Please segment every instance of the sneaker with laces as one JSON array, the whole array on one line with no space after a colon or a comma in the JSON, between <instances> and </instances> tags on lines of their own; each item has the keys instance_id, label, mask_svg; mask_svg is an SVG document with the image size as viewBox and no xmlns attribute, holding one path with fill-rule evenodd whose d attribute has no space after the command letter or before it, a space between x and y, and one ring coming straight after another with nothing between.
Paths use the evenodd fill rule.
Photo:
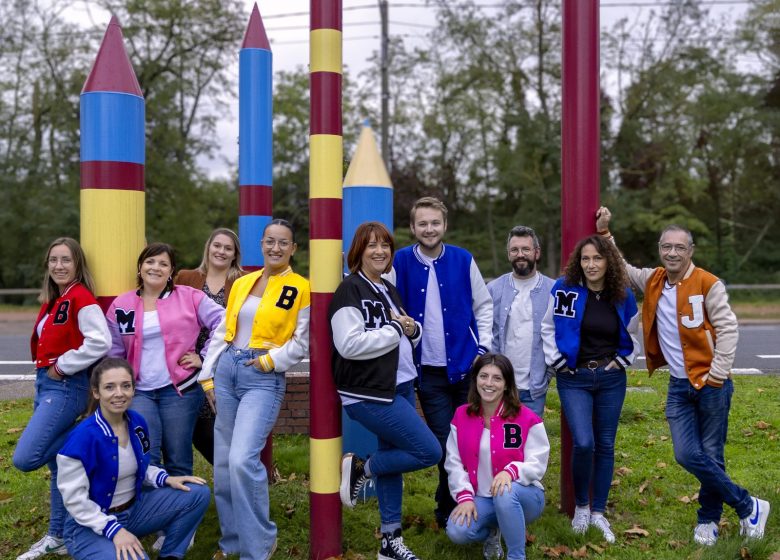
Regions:
<instances>
[{"instance_id":1,"label":"sneaker with laces","mask_svg":"<svg viewBox=\"0 0 780 560\"><path fill-rule=\"evenodd\" d=\"M718 537L718 525L714 522L709 522L707 523L698 523L694 530L694 541L698 544L706 546L712 546L716 544Z\"/></svg>"},{"instance_id":2,"label":"sneaker with laces","mask_svg":"<svg viewBox=\"0 0 780 560\"><path fill-rule=\"evenodd\" d=\"M764 531L770 510L770 502L755 497L751 497L753 504L752 514L747 517L740 520L740 535L753 539L762 539L764 535Z\"/></svg>"},{"instance_id":3,"label":"sneaker with laces","mask_svg":"<svg viewBox=\"0 0 780 560\"><path fill-rule=\"evenodd\" d=\"M381 547L378 556L378 560L420 560L412 551L408 549L404 543L400 528L391 533L382 533Z\"/></svg>"},{"instance_id":4,"label":"sneaker with laces","mask_svg":"<svg viewBox=\"0 0 780 560\"><path fill-rule=\"evenodd\" d=\"M616 539L614 534L611 529L610 525L607 519L601 514L592 514L590 517L590 525L595 527L600 530L603 535L604 539L609 543L614 543Z\"/></svg>"},{"instance_id":5,"label":"sneaker with laces","mask_svg":"<svg viewBox=\"0 0 780 560\"><path fill-rule=\"evenodd\" d=\"M66 555L67 551L64 540L50 535L46 535L41 539L30 547L28 551L17 557L17 560L34 560L49 554Z\"/></svg>"},{"instance_id":6,"label":"sneaker with laces","mask_svg":"<svg viewBox=\"0 0 780 560\"><path fill-rule=\"evenodd\" d=\"M584 534L587 530L590 523L591 514L588 506L576 506L573 518L572 519L571 524L573 531L577 534Z\"/></svg>"},{"instance_id":7,"label":"sneaker with laces","mask_svg":"<svg viewBox=\"0 0 780 560\"><path fill-rule=\"evenodd\" d=\"M499 560L503 558L504 554L501 542L501 534L500 529L497 527L490 531L490 533L483 545L483 555L486 560Z\"/></svg>"},{"instance_id":8,"label":"sneaker with laces","mask_svg":"<svg viewBox=\"0 0 780 560\"><path fill-rule=\"evenodd\" d=\"M348 453L343 456L342 460L340 490L340 497L344 506L351 508L356 505L358 496L368 480L364 470L365 462L353 453Z\"/></svg>"}]
</instances>

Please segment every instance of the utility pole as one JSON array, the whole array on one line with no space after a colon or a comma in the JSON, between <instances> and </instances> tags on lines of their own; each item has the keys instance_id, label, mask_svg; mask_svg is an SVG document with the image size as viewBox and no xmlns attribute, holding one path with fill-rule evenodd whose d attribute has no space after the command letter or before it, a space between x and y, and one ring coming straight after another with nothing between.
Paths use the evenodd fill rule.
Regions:
<instances>
[{"instance_id":1,"label":"utility pole","mask_svg":"<svg viewBox=\"0 0 780 560\"><path fill-rule=\"evenodd\" d=\"M381 153L386 167L390 170L388 134L389 122L389 100L388 77L388 68L389 64L388 55L389 45L388 4L388 0L379 0L380 15L381 21Z\"/></svg>"}]
</instances>

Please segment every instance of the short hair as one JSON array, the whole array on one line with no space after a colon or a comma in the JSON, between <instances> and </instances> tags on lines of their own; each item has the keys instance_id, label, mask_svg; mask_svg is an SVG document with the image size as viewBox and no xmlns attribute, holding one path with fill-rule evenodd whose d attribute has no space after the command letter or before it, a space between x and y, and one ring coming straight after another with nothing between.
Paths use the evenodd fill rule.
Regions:
<instances>
[{"instance_id":1,"label":"short hair","mask_svg":"<svg viewBox=\"0 0 780 560\"><path fill-rule=\"evenodd\" d=\"M98 400L94 398L94 392L99 392L100 382L103 374L108 370L117 368L126 370L130 375L132 385L135 389L135 376L131 365L126 359L117 357L105 357L94 366L90 375L90 397L86 415L92 415L97 409L99 405Z\"/></svg>"},{"instance_id":2,"label":"short hair","mask_svg":"<svg viewBox=\"0 0 780 560\"><path fill-rule=\"evenodd\" d=\"M519 412L521 407L512 364L507 357L501 354L488 352L478 357L472 366L470 372L470 382L467 399L468 406L467 414L478 416L481 412L481 400L476 385L476 379L481 369L487 365L495 365L501 371L505 384L501 417L505 419L515 417Z\"/></svg>"},{"instance_id":3,"label":"short hair","mask_svg":"<svg viewBox=\"0 0 780 560\"><path fill-rule=\"evenodd\" d=\"M360 269L362 262L362 256L370 241L371 236L373 233L377 242L385 242L389 243L391 252L387 268L382 272L386 273L391 270L395 248L393 236L387 228L381 222L371 221L359 225L354 234L347 258L347 265L351 273L356 273Z\"/></svg>"},{"instance_id":4,"label":"short hair","mask_svg":"<svg viewBox=\"0 0 780 560\"><path fill-rule=\"evenodd\" d=\"M413 204L410 210L410 224L414 226L416 211L420 208L429 208L441 211L445 222L447 221L447 215L448 211L446 206L440 199L433 197L422 197Z\"/></svg>"},{"instance_id":5,"label":"short hair","mask_svg":"<svg viewBox=\"0 0 780 560\"><path fill-rule=\"evenodd\" d=\"M568 286L585 285L585 278L580 261L583 248L587 245L593 245L598 253L605 258L607 264L605 273L603 294L605 299L614 305L626 299L626 290L629 285L629 281L624 262L616 246L604 236L597 234L581 239L577 244L571 254L564 270L564 283Z\"/></svg>"},{"instance_id":6,"label":"short hair","mask_svg":"<svg viewBox=\"0 0 780 560\"><path fill-rule=\"evenodd\" d=\"M532 228L520 225L517 225L510 230L507 240L507 247L511 241L515 237L531 237L533 241L534 249L540 249L540 243L536 233Z\"/></svg>"},{"instance_id":7,"label":"short hair","mask_svg":"<svg viewBox=\"0 0 780 560\"><path fill-rule=\"evenodd\" d=\"M688 239L689 246L694 246L694 241L693 236L690 230L682 226L675 224L670 224L663 229L659 237L659 244L663 236L668 232L682 232L686 234Z\"/></svg>"},{"instance_id":8,"label":"short hair","mask_svg":"<svg viewBox=\"0 0 780 560\"><path fill-rule=\"evenodd\" d=\"M204 247L202 260L197 269L201 274L208 275L208 261L209 247L217 235L224 235L230 238L234 245L235 252L234 257L230 264L227 275L227 281L233 281L244 274L244 272L240 265L241 261L241 253L239 237L233 230L226 228L217 228L212 231Z\"/></svg>"},{"instance_id":9,"label":"short hair","mask_svg":"<svg viewBox=\"0 0 780 560\"><path fill-rule=\"evenodd\" d=\"M57 246L64 245L70 250L75 269L75 280L83 285L95 296L96 291L94 281L88 267L86 257L81 246L75 239L68 237L60 237L53 240L48 247L45 257L44 264L44 274L41 292L38 299L41 304L49 304L58 298L60 294L59 287L54 281L48 269L48 262L52 249Z\"/></svg>"},{"instance_id":10,"label":"short hair","mask_svg":"<svg viewBox=\"0 0 780 560\"><path fill-rule=\"evenodd\" d=\"M139 255L137 262L137 286L139 289L143 287L143 281L140 275L140 269L143 262L148 258L164 254L168 255L171 265L171 272L166 284L166 289L170 291L175 289L173 278L176 276L177 269L175 251L172 245L160 242L156 242L148 245L143 249Z\"/></svg>"}]
</instances>

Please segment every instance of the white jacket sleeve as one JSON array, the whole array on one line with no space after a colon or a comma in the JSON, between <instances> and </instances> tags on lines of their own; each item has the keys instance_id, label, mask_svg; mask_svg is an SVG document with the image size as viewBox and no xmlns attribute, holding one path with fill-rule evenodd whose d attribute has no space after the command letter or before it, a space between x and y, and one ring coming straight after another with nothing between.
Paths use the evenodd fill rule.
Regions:
<instances>
[{"instance_id":1,"label":"white jacket sleeve","mask_svg":"<svg viewBox=\"0 0 780 560\"><path fill-rule=\"evenodd\" d=\"M448 475L448 485L452 498L459 503L474 500L475 491L471 484L468 474L462 462L459 451L457 441L457 428L451 424L450 431L446 445L446 455L444 467Z\"/></svg>"},{"instance_id":2,"label":"white jacket sleeve","mask_svg":"<svg viewBox=\"0 0 780 560\"><path fill-rule=\"evenodd\" d=\"M636 359L640 349L640 344L638 339L639 323L639 316L640 318L639 309L630 320L627 326L627 331L631 338L633 346L632 352L626 356L622 356L618 355L616 358L618 362L622 365L624 369L633 364Z\"/></svg>"},{"instance_id":3,"label":"white jacket sleeve","mask_svg":"<svg viewBox=\"0 0 780 560\"><path fill-rule=\"evenodd\" d=\"M554 298L551 294L547 309L541 325L541 333L546 364L557 371L566 364L566 360L559 351L557 345L555 338L555 326L553 316L554 302Z\"/></svg>"},{"instance_id":4,"label":"white jacket sleeve","mask_svg":"<svg viewBox=\"0 0 780 560\"><path fill-rule=\"evenodd\" d=\"M709 290L704 303L707 315L715 330L716 338L714 342L713 355L710 370L710 376L719 381L725 381L729 376L735 356L738 339L738 321L728 302L728 295L722 281L717 281Z\"/></svg>"},{"instance_id":5,"label":"white jacket sleeve","mask_svg":"<svg viewBox=\"0 0 780 560\"><path fill-rule=\"evenodd\" d=\"M510 474L514 480L525 486L534 485L541 487L541 481L546 471L549 458L550 446L544 425L541 421L530 428L527 434L524 449L524 461L514 461L505 466L504 470Z\"/></svg>"},{"instance_id":6,"label":"white jacket sleeve","mask_svg":"<svg viewBox=\"0 0 780 560\"><path fill-rule=\"evenodd\" d=\"M392 321L378 329L372 330L365 330L363 315L356 307L346 306L337 310L331 320L334 347L342 357L346 359L359 360L372 359L383 355L399 345L403 331L402 326L396 321Z\"/></svg>"},{"instance_id":7,"label":"white jacket sleeve","mask_svg":"<svg viewBox=\"0 0 780 560\"><path fill-rule=\"evenodd\" d=\"M228 346L225 340L226 330L226 318L224 315L216 329L211 336L211 341L208 348L206 356L203 362L201 370L198 376L198 381L202 383L213 378L215 369L219 358Z\"/></svg>"},{"instance_id":8,"label":"white jacket sleeve","mask_svg":"<svg viewBox=\"0 0 780 560\"><path fill-rule=\"evenodd\" d=\"M299 310L297 318L296 328L291 339L281 346L281 347L269 350L268 354L273 362L273 369L278 372L285 372L298 363L306 356L309 346L309 334L310 306Z\"/></svg>"},{"instance_id":9,"label":"white jacket sleeve","mask_svg":"<svg viewBox=\"0 0 780 560\"><path fill-rule=\"evenodd\" d=\"M478 332L480 350L479 351L480 355L491 350L492 344L493 310L493 301L476 263L472 258L470 270L470 279L472 295L472 308L476 320Z\"/></svg>"},{"instance_id":10,"label":"white jacket sleeve","mask_svg":"<svg viewBox=\"0 0 780 560\"><path fill-rule=\"evenodd\" d=\"M56 458L58 469L57 486L61 494L65 508L75 521L81 525L89 528L99 535L104 535L104 531L110 523L118 526L112 527L110 532L112 536L121 528L114 515L108 515L102 512L100 506L89 498L89 480L82 463L77 459L58 454Z\"/></svg>"},{"instance_id":11,"label":"white jacket sleeve","mask_svg":"<svg viewBox=\"0 0 780 560\"><path fill-rule=\"evenodd\" d=\"M78 348L70 350L61 355L55 363L55 370L62 375L71 375L85 369L106 355L111 346L111 337L105 315L97 304L92 304L84 307L79 310L77 319L80 331L83 337L82 345Z\"/></svg>"}]
</instances>

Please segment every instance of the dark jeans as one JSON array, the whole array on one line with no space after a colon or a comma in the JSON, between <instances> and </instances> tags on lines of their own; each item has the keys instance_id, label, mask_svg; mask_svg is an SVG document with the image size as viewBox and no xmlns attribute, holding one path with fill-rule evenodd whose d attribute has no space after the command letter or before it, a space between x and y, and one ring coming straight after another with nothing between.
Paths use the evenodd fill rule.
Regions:
<instances>
[{"instance_id":1,"label":"dark jeans","mask_svg":"<svg viewBox=\"0 0 780 560\"><path fill-rule=\"evenodd\" d=\"M196 450L213 466L214 460L214 437L215 415L207 401L204 400L194 427L193 438L193 444Z\"/></svg>"},{"instance_id":2,"label":"dark jeans","mask_svg":"<svg viewBox=\"0 0 780 560\"><path fill-rule=\"evenodd\" d=\"M576 506L585 506L589 505L589 491L592 482L592 512L605 512L614 468L614 446L617 429L626 391L626 373L623 369L606 370L602 367L593 370L582 368L573 373L557 373L557 387L561 403L573 439L572 468Z\"/></svg>"},{"instance_id":3,"label":"dark jeans","mask_svg":"<svg viewBox=\"0 0 780 560\"><path fill-rule=\"evenodd\" d=\"M706 385L698 390L692 386L689 380L670 377L666 409L666 417L670 427L676 461L700 481L698 523L720 522L724 502L735 509L740 518L748 517L752 511L752 501L748 491L732 482L725 471L724 450L728 428L728 417L734 388L731 380L727 380L721 388Z\"/></svg>"},{"instance_id":4,"label":"dark jeans","mask_svg":"<svg viewBox=\"0 0 780 560\"><path fill-rule=\"evenodd\" d=\"M420 404L428 426L441 445L442 458L438 464L439 480L435 496L437 506L434 512L440 527L444 528L446 522L456 505L449 492L447 471L443 468L446 454L446 444L450 431L450 425L456 409L461 405L466 403L469 385L469 380L468 376L456 384L450 384L445 367L422 366L422 373L419 380L418 393Z\"/></svg>"}]
</instances>

